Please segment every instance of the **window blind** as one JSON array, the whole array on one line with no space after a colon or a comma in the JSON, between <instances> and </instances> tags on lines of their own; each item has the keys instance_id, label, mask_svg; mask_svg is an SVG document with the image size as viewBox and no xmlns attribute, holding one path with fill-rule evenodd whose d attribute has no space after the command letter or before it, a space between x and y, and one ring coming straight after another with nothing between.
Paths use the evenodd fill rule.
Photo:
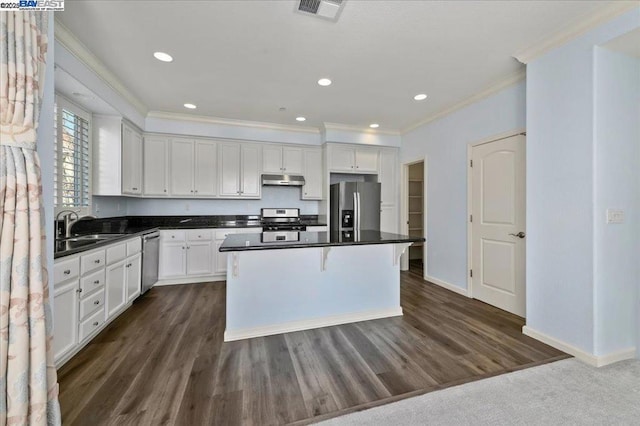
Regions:
<instances>
[{"instance_id":1,"label":"window blind","mask_svg":"<svg viewBox=\"0 0 640 426\"><path fill-rule=\"evenodd\" d=\"M56 207L69 208L84 208L90 206L90 154L89 150L90 138L90 121L64 106L56 105L56 128L55 171L54 184L56 197L55 202Z\"/></svg>"}]
</instances>

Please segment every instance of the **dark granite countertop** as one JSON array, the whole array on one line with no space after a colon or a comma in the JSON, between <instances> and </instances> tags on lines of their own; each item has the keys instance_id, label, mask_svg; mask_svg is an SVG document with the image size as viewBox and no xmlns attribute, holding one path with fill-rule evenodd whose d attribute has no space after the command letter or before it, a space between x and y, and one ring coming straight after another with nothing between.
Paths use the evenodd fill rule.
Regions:
<instances>
[{"instance_id":1,"label":"dark granite countertop","mask_svg":"<svg viewBox=\"0 0 640 426\"><path fill-rule=\"evenodd\" d=\"M98 240L85 240L79 241L55 240L54 247L54 259L55 259L91 250L129 239L133 237L140 236L154 231L159 228L149 227L144 229L137 229L119 233L111 238Z\"/></svg>"},{"instance_id":2,"label":"dark granite countertop","mask_svg":"<svg viewBox=\"0 0 640 426\"><path fill-rule=\"evenodd\" d=\"M299 237L297 241L262 242L263 237L261 233L248 233L227 236L219 250L220 252L235 251L281 249L338 246L381 244L425 242L425 238L412 237L404 235L365 230L358 233L320 232L298 232Z\"/></svg>"},{"instance_id":3,"label":"dark granite countertop","mask_svg":"<svg viewBox=\"0 0 640 426\"><path fill-rule=\"evenodd\" d=\"M94 249L135 236L162 229L191 229L214 228L237 228L262 227L261 215L211 215L207 216L128 216L81 220L73 226L73 235L102 234L125 234L105 240L89 240L72 242L56 239L54 247L54 259ZM301 215L301 222L307 226L326 226L326 223L319 221L317 215Z\"/></svg>"}]
</instances>

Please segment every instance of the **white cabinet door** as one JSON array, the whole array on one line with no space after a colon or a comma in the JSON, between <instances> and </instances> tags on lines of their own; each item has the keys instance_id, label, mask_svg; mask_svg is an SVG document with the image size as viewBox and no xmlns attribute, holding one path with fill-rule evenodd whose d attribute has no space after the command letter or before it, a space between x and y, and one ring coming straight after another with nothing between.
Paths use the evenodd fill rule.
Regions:
<instances>
[{"instance_id":1,"label":"white cabinet door","mask_svg":"<svg viewBox=\"0 0 640 426\"><path fill-rule=\"evenodd\" d=\"M396 186L396 168L397 158L395 150L388 150L386 149L381 151L380 156L378 175L378 180L381 184L381 204L397 204L398 195L398 189Z\"/></svg>"},{"instance_id":2,"label":"white cabinet door","mask_svg":"<svg viewBox=\"0 0 640 426\"><path fill-rule=\"evenodd\" d=\"M144 177L143 181L144 195L155 196L168 196L168 174L169 170L168 153L168 147L169 143L168 138L151 136L144 137Z\"/></svg>"},{"instance_id":3,"label":"white cabinet door","mask_svg":"<svg viewBox=\"0 0 640 426\"><path fill-rule=\"evenodd\" d=\"M122 192L126 194L138 195L142 194L142 135L126 123L122 123Z\"/></svg>"},{"instance_id":4,"label":"white cabinet door","mask_svg":"<svg viewBox=\"0 0 640 426\"><path fill-rule=\"evenodd\" d=\"M240 195L240 164L241 160L240 149L240 144L236 143L222 143L220 146L218 166L219 172L219 196L236 197Z\"/></svg>"},{"instance_id":5,"label":"white cabinet door","mask_svg":"<svg viewBox=\"0 0 640 426\"><path fill-rule=\"evenodd\" d=\"M133 256L126 259L126 291L127 295L126 299L128 303L140 295L141 289L141 254L137 254Z\"/></svg>"},{"instance_id":6,"label":"white cabinet door","mask_svg":"<svg viewBox=\"0 0 640 426\"><path fill-rule=\"evenodd\" d=\"M261 194L261 183L260 166L262 161L261 158L261 149L257 145L249 144L243 144L241 150L242 175L241 196L251 198L259 198Z\"/></svg>"},{"instance_id":7,"label":"white cabinet door","mask_svg":"<svg viewBox=\"0 0 640 426\"><path fill-rule=\"evenodd\" d=\"M215 255L216 260L215 271L217 274L221 274L226 273L227 269L227 252L220 252L219 249L222 244L223 244L224 240L216 240L214 245Z\"/></svg>"},{"instance_id":8,"label":"white cabinet door","mask_svg":"<svg viewBox=\"0 0 640 426\"><path fill-rule=\"evenodd\" d=\"M178 277L186 275L186 243L182 241L183 242L161 242L160 247L159 260L159 278L161 279L173 277Z\"/></svg>"},{"instance_id":9,"label":"white cabinet door","mask_svg":"<svg viewBox=\"0 0 640 426\"><path fill-rule=\"evenodd\" d=\"M355 171L360 172L377 172L378 168L378 150L376 149L356 148L355 153Z\"/></svg>"},{"instance_id":10,"label":"white cabinet door","mask_svg":"<svg viewBox=\"0 0 640 426\"><path fill-rule=\"evenodd\" d=\"M382 205L380 213L380 229L382 232L397 233L398 229L397 209L396 205Z\"/></svg>"},{"instance_id":11,"label":"white cabinet door","mask_svg":"<svg viewBox=\"0 0 640 426\"><path fill-rule=\"evenodd\" d=\"M126 296L126 260L123 260L107 267L106 270L106 300L107 318L111 318L120 311L127 301Z\"/></svg>"},{"instance_id":12,"label":"white cabinet door","mask_svg":"<svg viewBox=\"0 0 640 426\"><path fill-rule=\"evenodd\" d=\"M187 275L213 275L213 260L212 245L211 241L189 241L187 244Z\"/></svg>"},{"instance_id":13,"label":"white cabinet door","mask_svg":"<svg viewBox=\"0 0 640 426\"><path fill-rule=\"evenodd\" d=\"M170 144L171 174L170 178L171 186L170 184L171 195L185 196L189 196L193 195L194 157L194 143L192 140L178 139L171 139Z\"/></svg>"},{"instance_id":14,"label":"white cabinet door","mask_svg":"<svg viewBox=\"0 0 640 426\"><path fill-rule=\"evenodd\" d=\"M195 165L194 178L194 187L195 195L199 197L208 196L215 196L217 192L216 160L217 146L215 142L195 141L194 151L195 155L194 161Z\"/></svg>"},{"instance_id":15,"label":"white cabinet door","mask_svg":"<svg viewBox=\"0 0 640 426\"><path fill-rule=\"evenodd\" d=\"M321 150L313 149L315 150L305 150L303 155L304 161L303 174L305 178L305 184L302 188L302 194L301 198L305 200L321 200L323 195L323 178L322 155Z\"/></svg>"},{"instance_id":16,"label":"white cabinet door","mask_svg":"<svg viewBox=\"0 0 640 426\"><path fill-rule=\"evenodd\" d=\"M282 156L283 172L286 174L303 174L303 150L299 148L292 148L284 147L282 150Z\"/></svg>"},{"instance_id":17,"label":"white cabinet door","mask_svg":"<svg viewBox=\"0 0 640 426\"><path fill-rule=\"evenodd\" d=\"M54 303L53 310L54 330L53 349L56 362L76 347L78 340L77 332L78 330L78 319L79 299L78 295L79 283L77 279L68 283L57 286L54 291Z\"/></svg>"},{"instance_id":18,"label":"white cabinet door","mask_svg":"<svg viewBox=\"0 0 640 426\"><path fill-rule=\"evenodd\" d=\"M263 167L262 169L263 173L281 174L283 173L282 156L282 147L277 145L265 145L263 148Z\"/></svg>"},{"instance_id":19,"label":"white cabinet door","mask_svg":"<svg viewBox=\"0 0 640 426\"><path fill-rule=\"evenodd\" d=\"M355 149L351 147L331 146L330 163L330 170L340 171L353 172L355 168Z\"/></svg>"}]
</instances>

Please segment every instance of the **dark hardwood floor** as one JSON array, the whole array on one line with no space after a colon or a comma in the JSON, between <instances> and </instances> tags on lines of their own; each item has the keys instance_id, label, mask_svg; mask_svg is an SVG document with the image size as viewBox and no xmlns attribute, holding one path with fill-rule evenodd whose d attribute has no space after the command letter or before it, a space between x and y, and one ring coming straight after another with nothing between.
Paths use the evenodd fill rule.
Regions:
<instances>
[{"instance_id":1,"label":"dark hardwood floor","mask_svg":"<svg viewBox=\"0 0 640 426\"><path fill-rule=\"evenodd\" d=\"M225 316L225 284L221 282L154 288L117 319L59 371L60 400L64 425L212 425L263 425L295 423L304 424L447 387L564 358L565 354L521 334L523 319L478 301L455 294L425 281L413 270L402 274L401 295L404 316L233 342L223 343Z\"/></svg>"}]
</instances>

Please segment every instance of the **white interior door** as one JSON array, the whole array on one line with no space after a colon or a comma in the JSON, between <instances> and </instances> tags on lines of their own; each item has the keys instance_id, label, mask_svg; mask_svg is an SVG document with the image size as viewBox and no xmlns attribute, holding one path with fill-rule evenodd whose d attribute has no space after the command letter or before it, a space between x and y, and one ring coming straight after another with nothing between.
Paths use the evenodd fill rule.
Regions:
<instances>
[{"instance_id":1,"label":"white interior door","mask_svg":"<svg viewBox=\"0 0 640 426\"><path fill-rule=\"evenodd\" d=\"M476 146L472 150L472 287L473 297L520 316L525 317L525 137L521 135L512 137Z\"/></svg>"}]
</instances>

